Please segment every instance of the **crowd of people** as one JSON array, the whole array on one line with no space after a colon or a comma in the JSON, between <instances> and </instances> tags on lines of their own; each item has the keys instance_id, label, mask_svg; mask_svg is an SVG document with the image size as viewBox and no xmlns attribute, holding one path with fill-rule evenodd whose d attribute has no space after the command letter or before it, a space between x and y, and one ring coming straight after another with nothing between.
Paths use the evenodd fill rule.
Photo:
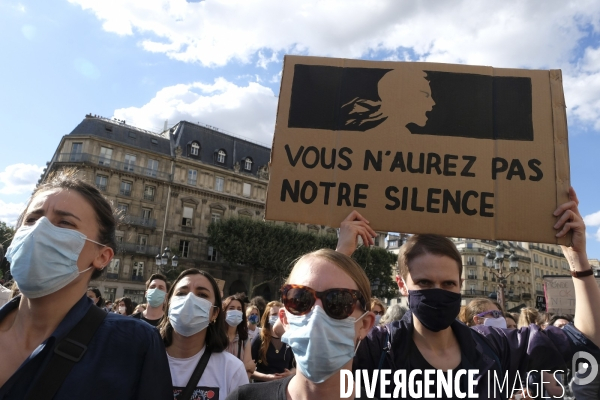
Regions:
<instances>
[{"instance_id":1,"label":"crowd of people","mask_svg":"<svg viewBox=\"0 0 600 400\"><path fill-rule=\"evenodd\" d=\"M207 272L193 268L185 270L171 283L161 274L153 274L146 283L145 304L134 304L128 296L108 302L89 282L99 277L116 252L115 221L111 207L96 188L68 173L60 173L36 189L18 223L18 229L6 255L14 278L13 298L0 309L0 346L3 350L3 361L0 365L0 399L50 398L221 399L332 399L341 397L341 370L451 370L478 369L476 392L480 398L536 397L527 391L490 395L488 373L505 372L511 379L530 370L566 371L576 351L585 351L600 359L600 289L590 272L585 250L585 227L578 210L576 193L570 189L570 201L555 210L557 237L572 233L572 245L563 249L571 268L577 297L575 315L550 315L527 307L517 315L506 312L500 304L482 297L461 306L462 260L453 242L439 235L412 235L399 251L397 284L401 293L408 298L408 308L387 305L371 296L371 285L363 269L351 258L360 237L365 244L374 244L375 233L365 218L355 211L342 221L337 250L321 249L304 255L295 262L281 290L280 301L265 302L262 298L247 299L244 294L234 294L224 299L215 279ZM531 376L524 386L543 388L546 395L556 396L570 377L545 373ZM599 379L574 390L577 399L600 398ZM375 381L377 398L394 391L394 381L388 390ZM375 398L362 390L362 398Z\"/></svg>"}]
</instances>

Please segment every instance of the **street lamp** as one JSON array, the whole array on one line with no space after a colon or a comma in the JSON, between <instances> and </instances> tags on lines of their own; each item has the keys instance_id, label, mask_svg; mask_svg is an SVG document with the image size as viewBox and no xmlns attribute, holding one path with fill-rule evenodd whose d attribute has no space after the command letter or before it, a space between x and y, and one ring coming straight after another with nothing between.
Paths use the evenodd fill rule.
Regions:
<instances>
[{"instance_id":1,"label":"street lamp","mask_svg":"<svg viewBox=\"0 0 600 400\"><path fill-rule=\"evenodd\" d=\"M518 257L512 249L510 251L511 255L508 257L509 261L509 268L512 271L505 275L504 270L504 260L505 254L503 242L499 242L495 249L495 258L493 253L489 251L485 254L484 261L486 267L490 268L490 272L498 279L498 300L502 307L505 307L505 290L508 278L518 270ZM508 292L509 296L513 296L513 292L512 289Z\"/></svg>"},{"instance_id":2,"label":"street lamp","mask_svg":"<svg viewBox=\"0 0 600 400\"><path fill-rule=\"evenodd\" d=\"M165 247L162 255L158 254L155 257L156 266L163 272L168 272L167 267L170 259L171 263L171 267L169 270L176 268L178 266L178 262L179 256L178 258L176 254L171 257L171 252L169 247Z\"/></svg>"}]
</instances>

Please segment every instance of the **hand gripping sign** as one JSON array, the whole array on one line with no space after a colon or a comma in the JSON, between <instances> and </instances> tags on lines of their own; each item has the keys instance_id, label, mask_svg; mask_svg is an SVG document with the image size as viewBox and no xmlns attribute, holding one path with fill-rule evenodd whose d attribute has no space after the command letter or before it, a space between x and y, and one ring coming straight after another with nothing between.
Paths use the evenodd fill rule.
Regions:
<instances>
[{"instance_id":1,"label":"hand gripping sign","mask_svg":"<svg viewBox=\"0 0 600 400\"><path fill-rule=\"evenodd\" d=\"M555 239L553 210L566 201L570 180L565 106L560 71L501 69L489 67L429 63L383 62L292 56L286 55L272 152L266 214L266 219L306 223L336 227L352 209L358 209L375 230L417 233L435 233L451 236L567 244L568 239Z\"/></svg>"}]
</instances>

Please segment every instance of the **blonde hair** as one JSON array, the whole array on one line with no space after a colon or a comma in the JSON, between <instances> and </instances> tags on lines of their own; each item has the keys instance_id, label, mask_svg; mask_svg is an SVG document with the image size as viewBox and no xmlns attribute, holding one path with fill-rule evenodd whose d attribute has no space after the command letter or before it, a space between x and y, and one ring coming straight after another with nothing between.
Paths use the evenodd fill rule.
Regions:
<instances>
[{"instance_id":1,"label":"blonde hair","mask_svg":"<svg viewBox=\"0 0 600 400\"><path fill-rule=\"evenodd\" d=\"M488 299L484 298L477 298L470 301L463 309L462 307L459 315L459 319L469 327L476 325L474 321L474 317L478 314L484 312L488 307L488 306L492 305L498 308L498 305L494 302Z\"/></svg>"},{"instance_id":2,"label":"blonde hair","mask_svg":"<svg viewBox=\"0 0 600 400\"><path fill-rule=\"evenodd\" d=\"M379 299L375 298L371 298L370 304L371 310L376 306L382 307L381 308L384 315L386 312L386 307Z\"/></svg>"},{"instance_id":3,"label":"blonde hair","mask_svg":"<svg viewBox=\"0 0 600 400\"><path fill-rule=\"evenodd\" d=\"M525 307L521 309L521 310L518 323L518 328L520 328L528 326L531 324L536 324L537 322L538 314L538 310L532 307Z\"/></svg>"}]
</instances>

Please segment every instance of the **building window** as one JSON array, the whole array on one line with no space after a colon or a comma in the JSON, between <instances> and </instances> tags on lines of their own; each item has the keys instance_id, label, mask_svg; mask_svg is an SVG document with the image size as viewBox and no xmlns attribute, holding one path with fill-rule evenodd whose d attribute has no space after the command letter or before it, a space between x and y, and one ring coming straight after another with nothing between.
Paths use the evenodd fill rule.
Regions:
<instances>
[{"instance_id":1,"label":"building window","mask_svg":"<svg viewBox=\"0 0 600 400\"><path fill-rule=\"evenodd\" d=\"M144 200L150 201L154 201L155 195L155 191L156 191L155 187L151 186L145 186L144 191Z\"/></svg>"},{"instance_id":2,"label":"building window","mask_svg":"<svg viewBox=\"0 0 600 400\"><path fill-rule=\"evenodd\" d=\"M113 288L105 287L103 297L105 301L109 301L114 303L116 295L116 288Z\"/></svg>"},{"instance_id":3,"label":"building window","mask_svg":"<svg viewBox=\"0 0 600 400\"><path fill-rule=\"evenodd\" d=\"M538 255L536 254L534 254L534 262L538 263L539 262L538 257Z\"/></svg>"},{"instance_id":4,"label":"building window","mask_svg":"<svg viewBox=\"0 0 600 400\"><path fill-rule=\"evenodd\" d=\"M475 257L473 256L469 256L468 258L467 256L467 261L468 265L476 265Z\"/></svg>"},{"instance_id":5,"label":"building window","mask_svg":"<svg viewBox=\"0 0 600 400\"><path fill-rule=\"evenodd\" d=\"M198 143L196 142L192 142L191 147L191 155L198 156L199 154L200 147Z\"/></svg>"},{"instance_id":6,"label":"building window","mask_svg":"<svg viewBox=\"0 0 600 400\"><path fill-rule=\"evenodd\" d=\"M220 221L221 219L221 214L217 213L212 213L211 217L211 221L212 223L216 223Z\"/></svg>"},{"instance_id":7,"label":"building window","mask_svg":"<svg viewBox=\"0 0 600 400\"><path fill-rule=\"evenodd\" d=\"M562 266L563 270L567 270L569 269L568 264L566 261L562 261Z\"/></svg>"},{"instance_id":8,"label":"building window","mask_svg":"<svg viewBox=\"0 0 600 400\"><path fill-rule=\"evenodd\" d=\"M131 196L132 188L132 182L128 181L121 181L120 190L120 194L124 196Z\"/></svg>"},{"instance_id":9,"label":"building window","mask_svg":"<svg viewBox=\"0 0 600 400\"><path fill-rule=\"evenodd\" d=\"M216 177L215 180L215 190L221 192L223 191L224 182L224 178L220 177Z\"/></svg>"},{"instance_id":10,"label":"building window","mask_svg":"<svg viewBox=\"0 0 600 400\"><path fill-rule=\"evenodd\" d=\"M484 296L485 295L487 294L487 285L483 285Z\"/></svg>"},{"instance_id":11,"label":"building window","mask_svg":"<svg viewBox=\"0 0 600 400\"><path fill-rule=\"evenodd\" d=\"M118 203L117 210L118 210L120 214L124 215L128 213L128 204L124 203Z\"/></svg>"},{"instance_id":12,"label":"building window","mask_svg":"<svg viewBox=\"0 0 600 400\"><path fill-rule=\"evenodd\" d=\"M138 235L138 243L136 248L136 252L143 253L145 253L147 249L148 236L146 235Z\"/></svg>"},{"instance_id":13,"label":"building window","mask_svg":"<svg viewBox=\"0 0 600 400\"><path fill-rule=\"evenodd\" d=\"M153 159L148 159L147 166L147 175L152 177L156 177L157 176L158 166L158 161Z\"/></svg>"},{"instance_id":14,"label":"building window","mask_svg":"<svg viewBox=\"0 0 600 400\"><path fill-rule=\"evenodd\" d=\"M70 161L81 161L82 159L81 155L82 151L82 143L73 143L72 145L70 157Z\"/></svg>"},{"instance_id":15,"label":"building window","mask_svg":"<svg viewBox=\"0 0 600 400\"><path fill-rule=\"evenodd\" d=\"M184 240L180 240L179 251L182 258L187 258L189 257L189 253L190 241Z\"/></svg>"},{"instance_id":16,"label":"building window","mask_svg":"<svg viewBox=\"0 0 600 400\"><path fill-rule=\"evenodd\" d=\"M112 259L107 268L107 276L106 274L107 279L118 279L119 272L120 266L120 259Z\"/></svg>"},{"instance_id":17,"label":"building window","mask_svg":"<svg viewBox=\"0 0 600 400\"><path fill-rule=\"evenodd\" d=\"M468 275L468 279L476 279L476 274L474 269L469 269Z\"/></svg>"},{"instance_id":18,"label":"building window","mask_svg":"<svg viewBox=\"0 0 600 400\"><path fill-rule=\"evenodd\" d=\"M100 151L100 155L98 161L99 165L110 165L113 150L109 148L105 147L101 147Z\"/></svg>"},{"instance_id":19,"label":"building window","mask_svg":"<svg viewBox=\"0 0 600 400\"><path fill-rule=\"evenodd\" d=\"M535 273L536 277L540 277L541 276L540 274L540 270L539 268L535 268Z\"/></svg>"},{"instance_id":20,"label":"building window","mask_svg":"<svg viewBox=\"0 0 600 400\"><path fill-rule=\"evenodd\" d=\"M243 196L248 197L250 197L251 193L252 185L248 183L244 183L243 186Z\"/></svg>"},{"instance_id":21,"label":"building window","mask_svg":"<svg viewBox=\"0 0 600 400\"><path fill-rule=\"evenodd\" d=\"M244 163L244 167L245 171L250 171L252 170L252 166L253 162L251 158L246 158Z\"/></svg>"},{"instance_id":22,"label":"building window","mask_svg":"<svg viewBox=\"0 0 600 400\"><path fill-rule=\"evenodd\" d=\"M225 163L226 155L225 151L223 150L219 150L217 154L217 160L219 163L223 164Z\"/></svg>"},{"instance_id":23,"label":"building window","mask_svg":"<svg viewBox=\"0 0 600 400\"><path fill-rule=\"evenodd\" d=\"M108 180L108 176L100 175L98 175L97 174L95 183L97 188L102 191L106 191L107 187Z\"/></svg>"},{"instance_id":24,"label":"building window","mask_svg":"<svg viewBox=\"0 0 600 400\"><path fill-rule=\"evenodd\" d=\"M208 255L207 259L210 261L217 261L217 251L211 246L209 246L208 249Z\"/></svg>"},{"instance_id":25,"label":"building window","mask_svg":"<svg viewBox=\"0 0 600 400\"><path fill-rule=\"evenodd\" d=\"M134 170L135 165L136 161L136 156L131 154L126 154L124 163L123 168L126 171L133 172Z\"/></svg>"},{"instance_id":26,"label":"building window","mask_svg":"<svg viewBox=\"0 0 600 400\"><path fill-rule=\"evenodd\" d=\"M133 303L134 302L140 304L144 303L145 290L125 289L124 290L124 297L129 297ZM137 280L139 279L134 279Z\"/></svg>"},{"instance_id":27,"label":"building window","mask_svg":"<svg viewBox=\"0 0 600 400\"><path fill-rule=\"evenodd\" d=\"M188 184L190 185L194 185L195 187L197 180L197 170L191 169L189 169L188 172Z\"/></svg>"},{"instance_id":28,"label":"building window","mask_svg":"<svg viewBox=\"0 0 600 400\"><path fill-rule=\"evenodd\" d=\"M152 209L148 208L142 208L142 217L144 220L148 220L152 217L151 216Z\"/></svg>"},{"instance_id":29,"label":"building window","mask_svg":"<svg viewBox=\"0 0 600 400\"><path fill-rule=\"evenodd\" d=\"M184 206L183 209L182 225L185 226L191 227L192 226L193 218L193 208Z\"/></svg>"},{"instance_id":30,"label":"building window","mask_svg":"<svg viewBox=\"0 0 600 400\"><path fill-rule=\"evenodd\" d=\"M547 266L548 266L548 262L547 257L544 257L544 265Z\"/></svg>"}]
</instances>

